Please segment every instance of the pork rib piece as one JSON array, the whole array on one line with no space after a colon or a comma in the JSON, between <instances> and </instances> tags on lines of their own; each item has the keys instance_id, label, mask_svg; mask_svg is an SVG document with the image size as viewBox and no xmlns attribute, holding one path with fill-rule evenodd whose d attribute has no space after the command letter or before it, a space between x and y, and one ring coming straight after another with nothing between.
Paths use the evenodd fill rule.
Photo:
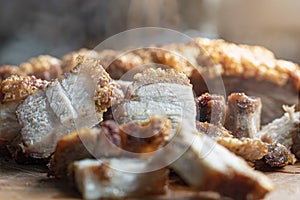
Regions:
<instances>
[{"instance_id":1,"label":"pork rib piece","mask_svg":"<svg viewBox=\"0 0 300 200\"><path fill-rule=\"evenodd\" d=\"M268 148L267 144L266 144L259 139L245 138L234 138L231 133L231 132L227 130L223 127L214 125L206 122L197 122L197 130L202 133L204 133L213 139L218 143L226 148L230 151L250 162L253 162L260 159L268 153Z\"/></svg>"},{"instance_id":2,"label":"pork rib piece","mask_svg":"<svg viewBox=\"0 0 300 200\"><path fill-rule=\"evenodd\" d=\"M156 195L165 193L168 180L168 169L164 168L156 171L144 173L131 173L134 171L140 171L147 168L147 161L138 159L118 158L120 159L110 159L101 161L99 160L83 160L75 162L71 167L69 173L72 174L71 179L74 179L77 188L85 199L113 198L136 197L142 197L146 195ZM122 170L114 167L121 166Z\"/></svg>"},{"instance_id":3,"label":"pork rib piece","mask_svg":"<svg viewBox=\"0 0 300 200\"><path fill-rule=\"evenodd\" d=\"M117 85L111 80L109 76L101 66L98 61L83 57L79 57L78 61L79 65L70 72L62 82L55 81L49 84L45 90L39 90L34 94L29 96L18 106L17 115L22 127L21 133L22 147L25 153L35 158L45 158L50 156L54 151L56 144L60 137L82 127L91 127L101 121L103 113L110 106L112 101L119 93Z\"/></svg>"},{"instance_id":4,"label":"pork rib piece","mask_svg":"<svg viewBox=\"0 0 300 200\"><path fill-rule=\"evenodd\" d=\"M112 120L105 121L101 123L100 129L95 128L91 129L83 128L70 134L71 135L63 136L58 142L55 151L50 161L50 174L58 178L66 177L67 172L67 168L69 164L75 161L87 158L92 158L93 156L97 158L128 156L135 156L138 154L130 154L130 152L137 153L149 153L154 152L165 144L167 138L170 134L171 125L169 120L159 117L152 116L149 121L143 122L133 122L119 126Z\"/></svg>"},{"instance_id":5,"label":"pork rib piece","mask_svg":"<svg viewBox=\"0 0 300 200\"><path fill-rule=\"evenodd\" d=\"M262 107L260 98L256 97L250 97L242 93L232 93L228 98L228 115L225 123L225 127L232 132L234 136L238 138L245 137L253 138L255 134L259 131L260 127L260 123L261 107Z\"/></svg>"},{"instance_id":6,"label":"pork rib piece","mask_svg":"<svg viewBox=\"0 0 300 200\"><path fill-rule=\"evenodd\" d=\"M35 93L38 89L42 89L46 87L50 82L40 80L32 76L19 76L13 75L8 78L4 80L0 83L0 149L5 149L5 146L11 143L14 138L20 133L21 127L17 119L16 113L17 107L27 96Z\"/></svg>"},{"instance_id":7,"label":"pork rib piece","mask_svg":"<svg viewBox=\"0 0 300 200\"><path fill-rule=\"evenodd\" d=\"M226 105L224 97L220 95L216 95L207 93L205 93L196 99L196 101L198 108L198 113L197 120L201 122L208 122L212 124L219 125L223 125L225 121L226 109Z\"/></svg>"},{"instance_id":8,"label":"pork rib piece","mask_svg":"<svg viewBox=\"0 0 300 200\"><path fill-rule=\"evenodd\" d=\"M169 166L191 186L196 189L203 190L211 190L216 191L225 196L231 197L235 199L257 199L262 198L269 192L273 190L273 185L269 179L263 174L250 168L246 162L229 151L224 147L218 144L207 136L189 128L189 124L183 124L179 135L172 140L173 145L167 147L164 151L160 151L153 160L153 162L168 162L167 159L177 153L181 151L183 154L173 163Z\"/></svg>"}]
</instances>

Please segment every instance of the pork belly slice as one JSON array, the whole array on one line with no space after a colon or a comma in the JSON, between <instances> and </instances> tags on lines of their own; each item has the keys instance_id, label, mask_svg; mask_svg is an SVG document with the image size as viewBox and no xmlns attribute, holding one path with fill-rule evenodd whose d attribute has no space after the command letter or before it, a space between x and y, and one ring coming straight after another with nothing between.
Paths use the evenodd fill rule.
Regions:
<instances>
[{"instance_id":1,"label":"pork belly slice","mask_svg":"<svg viewBox=\"0 0 300 200\"><path fill-rule=\"evenodd\" d=\"M195 120L196 122L196 112L193 91L188 79L185 74L177 72L172 69L168 69L164 70L160 68L157 69L149 68L135 75L133 83L129 88L126 96L126 100L119 105L114 119L121 123L126 123L132 121L144 121L148 119L150 115L159 115L167 118L171 120L172 128L173 130L171 136L175 133L178 122L185 118L191 120L193 127L196 127Z\"/></svg>"},{"instance_id":2,"label":"pork belly slice","mask_svg":"<svg viewBox=\"0 0 300 200\"><path fill-rule=\"evenodd\" d=\"M70 178L74 180L77 188L85 199L113 198L134 197L141 197L147 195L153 195L164 194L166 190L168 179L168 169L164 168L156 171L143 173L134 173L134 170L138 172L147 169L147 161L139 159L120 158L118 159L94 160L88 160L88 159L75 162L71 165L69 173L74 176ZM121 170L117 169L121 166Z\"/></svg>"},{"instance_id":3,"label":"pork belly slice","mask_svg":"<svg viewBox=\"0 0 300 200\"><path fill-rule=\"evenodd\" d=\"M22 128L18 122L16 114L17 106L29 95L35 93L38 89L42 89L46 87L50 82L40 80L32 76L21 76L13 75L8 78L4 80L0 83L0 142L0 147L5 149L5 146L9 144L19 133Z\"/></svg>"},{"instance_id":4,"label":"pork belly slice","mask_svg":"<svg viewBox=\"0 0 300 200\"><path fill-rule=\"evenodd\" d=\"M206 93L204 93L196 99L197 106L198 110L198 113L197 120L201 122L208 122L212 124L219 125L223 125L225 121L226 109L226 105L224 97L222 95L218 95Z\"/></svg>"},{"instance_id":5,"label":"pork belly slice","mask_svg":"<svg viewBox=\"0 0 300 200\"><path fill-rule=\"evenodd\" d=\"M46 55L41 55L39 56L34 58L30 58L27 62L20 64L19 68L21 72L25 73L27 75L33 75L38 78L45 80L52 80L57 78L61 78L63 74L61 67L61 60L58 59L52 56Z\"/></svg>"},{"instance_id":6,"label":"pork belly slice","mask_svg":"<svg viewBox=\"0 0 300 200\"><path fill-rule=\"evenodd\" d=\"M139 156L149 156L153 152L162 147L165 143L167 138L170 134L171 126L169 120L160 117L152 116L147 122L132 122L118 126L114 121L110 120L102 122L100 128L95 128L91 129L85 128L75 131L69 135L61 137L57 144L55 151L51 158L49 168L50 166L50 174L58 178L66 177L67 172L67 168L70 163L82 159L95 157L98 158L128 156L126 157Z\"/></svg>"},{"instance_id":7,"label":"pork belly slice","mask_svg":"<svg viewBox=\"0 0 300 200\"><path fill-rule=\"evenodd\" d=\"M262 198L269 192L273 190L273 185L269 179L263 174L250 168L245 161L203 134L199 133L190 128L188 123L183 122L180 133L172 141L172 145L166 147L164 151L160 151L154 159L154 162L169 162L165 160L182 151L182 155L173 163L170 166L187 184L198 190L211 190L216 191L225 196L231 197L234 199L257 199Z\"/></svg>"},{"instance_id":8,"label":"pork belly slice","mask_svg":"<svg viewBox=\"0 0 300 200\"><path fill-rule=\"evenodd\" d=\"M225 127L232 132L235 137L239 138L244 137L253 138L255 134L259 131L260 127L260 121L261 109L262 105L259 97L250 97L242 93L232 93L228 98L228 115L225 123Z\"/></svg>"},{"instance_id":9,"label":"pork belly slice","mask_svg":"<svg viewBox=\"0 0 300 200\"><path fill-rule=\"evenodd\" d=\"M17 113L18 119L22 127L21 132L22 147L24 152L34 158L44 158L48 157L54 152L56 144L60 137L82 127L91 127L101 121L103 113L107 108L111 106L111 101L115 98L119 91L116 84L111 80L109 76L101 66L98 61L79 56L79 65L70 72L62 82L55 81L49 84L45 90L39 90L34 94L29 96L18 106Z\"/></svg>"},{"instance_id":10,"label":"pork belly slice","mask_svg":"<svg viewBox=\"0 0 300 200\"><path fill-rule=\"evenodd\" d=\"M245 138L234 138L231 133L231 132L221 126L217 126L206 122L197 122L197 129L199 132L204 133L213 139L218 143L226 148L230 151L239 156L245 159L246 161L253 162L260 159L268 153L268 148L267 144L266 144L259 139Z\"/></svg>"}]
</instances>

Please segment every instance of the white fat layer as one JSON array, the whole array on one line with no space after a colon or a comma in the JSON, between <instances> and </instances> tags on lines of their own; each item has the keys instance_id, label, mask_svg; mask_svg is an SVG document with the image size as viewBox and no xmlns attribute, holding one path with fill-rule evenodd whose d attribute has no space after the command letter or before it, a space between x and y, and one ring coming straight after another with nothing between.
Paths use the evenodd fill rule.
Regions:
<instances>
[{"instance_id":1,"label":"white fat layer","mask_svg":"<svg viewBox=\"0 0 300 200\"><path fill-rule=\"evenodd\" d=\"M135 96L128 102L124 104L124 119L121 119L125 122L133 121L144 121L148 120L151 115L158 115L163 116L171 120L173 132L177 127L179 122L183 119L187 119L191 121L191 126L196 127L195 123L196 115L196 104L195 104L193 92L191 87L183 85L170 83L158 83L156 84L144 85L133 91Z\"/></svg>"},{"instance_id":2,"label":"white fat layer","mask_svg":"<svg viewBox=\"0 0 300 200\"><path fill-rule=\"evenodd\" d=\"M273 143L274 142L277 142L285 146L289 149L293 143L292 137L291 133L296 129L295 125L299 123L300 123L300 112L295 112L293 105L292 107L285 106L283 107L286 112L281 118L276 119L270 123L264 126L256 135L257 138L262 138L266 137L271 139Z\"/></svg>"}]
</instances>

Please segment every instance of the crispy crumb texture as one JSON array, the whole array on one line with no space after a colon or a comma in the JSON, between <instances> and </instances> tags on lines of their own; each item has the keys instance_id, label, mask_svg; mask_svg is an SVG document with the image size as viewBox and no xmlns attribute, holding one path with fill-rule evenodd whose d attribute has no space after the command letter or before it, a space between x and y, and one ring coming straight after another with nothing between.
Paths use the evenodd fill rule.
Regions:
<instances>
[{"instance_id":1,"label":"crispy crumb texture","mask_svg":"<svg viewBox=\"0 0 300 200\"><path fill-rule=\"evenodd\" d=\"M61 61L58 59L54 57L47 55L40 55L40 56L33 58L29 59L27 62L20 64L20 70L24 73L28 75L33 75L37 77L38 78L45 80L51 80L56 78L60 78L62 75L61 65Z\"/></svg>"},{"instance_id":2,"label":"crispy crumb texture","mask_svg":"<svg viewBox=\"0 0 300 200\"><path fill-rule=\"evenodd\" d=\"M35 93L38 89L42 89L46 87L49 83L49 82L44 80L38 79L33 76L21 76L13 75L11 76L0 83L0 102L3 104L9 102L19 102L24 99L29 95Z\"/></svg>"}]
</instances>

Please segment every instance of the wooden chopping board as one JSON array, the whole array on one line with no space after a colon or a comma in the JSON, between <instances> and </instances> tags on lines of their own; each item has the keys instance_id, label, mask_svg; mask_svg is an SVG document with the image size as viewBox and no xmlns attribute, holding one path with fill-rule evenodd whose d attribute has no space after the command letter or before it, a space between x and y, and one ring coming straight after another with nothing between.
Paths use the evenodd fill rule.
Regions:
<instances>
[{"instance_id":1,"label":"wooden chopping board","mask_svg":"<svg viewBox=\"0 0 300 200\"><path fill-rule=\"evenodd\" d=\"M69 187L67 183L56 180L52 178L48 178L46 171L47 169L40 166L19 165L10 160L0 159L0 200L9 199L54 199L58 200L63 199L80 199L80 196L75 189ZM276 189L271 193L266 196L266 199L272 200L279 199L300 200L300 162L293 166L288 166L275 172L266 172L267 176L275 183ZM224 199L217 194L212 192L194 192L185 187L181 186L181 187L171 184L166 195L154 197L150 197L147 199L190 199Z\"/></svg>"}]
</instances>

